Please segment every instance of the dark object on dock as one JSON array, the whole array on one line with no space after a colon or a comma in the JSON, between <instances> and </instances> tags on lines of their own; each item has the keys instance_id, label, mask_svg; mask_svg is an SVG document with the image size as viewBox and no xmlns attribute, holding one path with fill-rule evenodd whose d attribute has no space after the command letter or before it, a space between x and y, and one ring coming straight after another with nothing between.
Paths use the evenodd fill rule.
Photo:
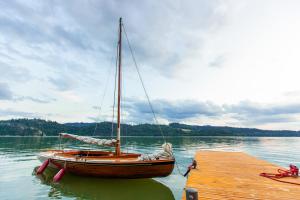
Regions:
<instances>
[{"instance_id":1,"label":"dark object on dock","mask_svg":"<svg viewBox=\"0 0 300 200\"><path fill-rule=\"evenodd\" d=\"M192 164L188 166L188 168L185 174L184 175L185 178L189 173L191 170L192 169L196 169L197 167L197 161L195 160L193 160Z\"/></svg>"},{"instance_id":2,"label":"dark object on dock","mask_svg":"<svg viewBox=\"0 0 300 200\"><path fill-rule=\"evenodd\" d=\"M273 173L260 173L260 176L264 177L277 181L284 183L294 184L296 185L300 185L299 183L292 182L280 180L279 179L286 177L292 177L297 178L299 175L299 168L297 166L290 164L290 169L288 170L278 169L277 172L278 172L277 174Z\"/></svg>"},{"instance_id":3,"label":"dark object on dock","mask_svg":"<svg viewBox=\"0 0 300 200\"><path fill-rule=\"evenodd\" d=\"M196 189L192 188L187 188L186 191L186 200L198 200L198 191Z\"/></svg>"}]
</instances>

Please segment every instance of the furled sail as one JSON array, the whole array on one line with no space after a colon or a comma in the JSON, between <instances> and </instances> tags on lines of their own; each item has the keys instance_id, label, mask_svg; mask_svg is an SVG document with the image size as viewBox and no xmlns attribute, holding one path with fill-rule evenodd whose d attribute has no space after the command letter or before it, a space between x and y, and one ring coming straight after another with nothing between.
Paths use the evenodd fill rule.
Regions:
<instances>
[{"instance_id":1,"label":"furled sail","mask_svg":"<svg viewBox=\"0 0 300 200\"><path fill-rule=\"evenodd\" d=\"M142 154L139 158L139 160L145 160L143 161L150 160L158 160L160 158L168 158L166 159L174 158L173 154L172 145L171 143L164 143L162 146L163 150L155 154L149 154L151 155L146 154Z\"/></svg>"},{"instance_id":2,"label":"furled sail","mask_svg":"<svg viewBox=\"0 0 300 200\"><path fill-rule=\"evenodd\" d=\"M91 137L75 135L73 134L64 133L60 133L59 135L64 138L66 138L75 139L86 143L99 145L102 146L115 146L117 142L117 140L113 139L108 140L106 139L99 139Z\"/></svg>"}]
</instances>

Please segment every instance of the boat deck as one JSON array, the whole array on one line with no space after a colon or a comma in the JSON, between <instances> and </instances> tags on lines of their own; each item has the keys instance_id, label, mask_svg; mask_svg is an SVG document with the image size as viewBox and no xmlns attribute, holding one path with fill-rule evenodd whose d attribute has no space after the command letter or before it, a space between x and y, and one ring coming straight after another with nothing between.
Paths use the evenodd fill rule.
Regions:
<instances>
[{"instance_id":1,"label":"boat deck","mask_svg":"<svg viewBox=\"0 0 300 200\"><path fill-rule=\"evenodd\" d=\"M87 162L96 163L160 163L168 161L173 162L175 161L173 159L165 158L162 157L158 159L154 160L142 160L138 157L142 154L130 153L123 153L122 151L122 154L117 156L112 152L98 151L90 151L70 150L46 150L48 151L41 152L38 156L42 162L50 158L55 160L66 161L76 162L80 162L89 163Z\"/></svg>"},{"instance_id":2,"label":"boat deck","mask_svg":"<svg viewBox=\"0 0 300 200\"><path fill-rule=\"evenodd\" d=\"M300 200L300 186L286 183L281 183L258 175L263 172L273 173L277 173L278 166L263 160L258 159L247 154L239 152L228 152L206 151L200 151L196 153L195 158L198 164L197 169L192 169L186 183L186 188L194 188L198 190L198 198L202 200L212 200L223 199L238 200L243 199L254 200L280 200L287 199ZM300 178L287 177L280 180L300 183ZM185 200L185 190L182 196L182 200Z\"/></svg>"}]
</instances>

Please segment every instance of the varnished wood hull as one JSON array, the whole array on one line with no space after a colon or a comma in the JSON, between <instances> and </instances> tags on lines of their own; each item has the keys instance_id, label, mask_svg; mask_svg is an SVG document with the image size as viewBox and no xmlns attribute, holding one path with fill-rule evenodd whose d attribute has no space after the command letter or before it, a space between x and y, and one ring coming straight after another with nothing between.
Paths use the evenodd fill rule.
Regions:
<instances>
[{"instance_id":1,"label":"varnished wood hull","mask_svg":"<svg viewBox=\"0 0 300 200\"><path fill-rule=\"evenodd\" d=\"M64 167L67 172L80 175L87 176L91 176L107 178L143 178L164 177L169 175L172 173L174 166L174 159L157 160L147 161L141 161L137 159L138 154L131 154L120 158L112 156L100 157L88 157L84 159L78 159L71 156L54 156L50 154L46 154L40 153L39 158L42 162L45 160L50 159L50 167L59 168Z\"/></svg>"}]
</instances>

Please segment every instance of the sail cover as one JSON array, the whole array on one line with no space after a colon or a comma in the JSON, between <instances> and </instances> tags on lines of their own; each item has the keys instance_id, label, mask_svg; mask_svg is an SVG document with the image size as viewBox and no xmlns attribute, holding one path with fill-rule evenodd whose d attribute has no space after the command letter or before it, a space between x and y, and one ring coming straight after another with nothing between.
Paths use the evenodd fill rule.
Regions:
<instances>
[{"instance_id":1,"label":"sail cover","mask_svg":"<svg viewBox=\"0 0 300 200\"><path fill-rule=\"evenodd\" d=\"M113 139L108 140L106 139L97 139L92 137L82 136L72 134L64 133L60 133L59 135L64 138L66 138L75 139L86 143L99 145L102 146L115 146L117 142L117 140Z\"/></svg>"},{"instance_id":2,"label":"sail cover","mask_svg":"<svg viewBox=\"0 0 300 200\"><path fill-rule=\"evenodd\" d=\"M148 155L146 154L142 154L139 158L139 160L147 161L150 160L156 160L160 158L166 158L171 159L169 158L174 158L172 147L172 144L170 143L164 143L162 146L162 148L163 150L157 153Z\"/></svg>"}]
</instances>

